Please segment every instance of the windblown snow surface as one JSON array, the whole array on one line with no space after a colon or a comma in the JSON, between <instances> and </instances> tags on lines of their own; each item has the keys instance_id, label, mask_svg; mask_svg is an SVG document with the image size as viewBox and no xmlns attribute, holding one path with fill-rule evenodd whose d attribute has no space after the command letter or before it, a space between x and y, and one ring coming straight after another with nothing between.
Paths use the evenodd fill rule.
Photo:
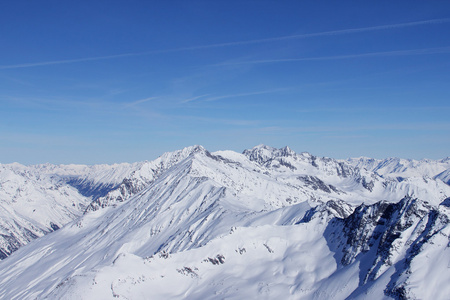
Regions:
<instances>
[{"instance_id":1,"label":"windblown snow surface","mask_svg":"<svg viewBox=\"0 0 450 300\"><path fill-rule=\"evenodd\" d=\"M365 158L342 160L316 157L308 153L296 153L287 147L280 149L259 145L240 154L230 151L209 152L200 145L161 155L156 161L109 166L41 166L1 165L1 199L6 211L1 213L13 223L30 222L20 227L43 225L42 234L31 237L4 256L0 264L0 299L332 299L450 299L450 263L450 187L445 180L450 166L448 159L438 161L374 160ZM49 205L48 214L34 215L26 209L24 190L35 196L36 209ZM2 237L18 235L16 227L1 223ZM61 225L61 229L44 231L48 222ZM48 192L51 198L37 197ZM27 184L22 180L27 173Z\"/></svg>"}]
</instances>

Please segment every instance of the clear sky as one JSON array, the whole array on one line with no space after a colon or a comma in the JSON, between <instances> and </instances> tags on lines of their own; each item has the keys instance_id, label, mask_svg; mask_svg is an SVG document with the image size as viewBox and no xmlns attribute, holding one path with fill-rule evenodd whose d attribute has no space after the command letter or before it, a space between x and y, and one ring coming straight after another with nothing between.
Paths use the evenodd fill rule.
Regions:
<instances>
[{"instance_id":1,"label":"clear sky","mask_svg":"<svg viewBox=\"0 0 450 300\"><path fill-rule=\"evenodd\" d=\"M151 160L163 153L199 143L211 151L228 149L240 152L261 143L277 147L288 145L297 152L308 151L315 155L342 158L364 156L379 158L391 157L439 159L450 155L450 1L173 1L50 1L0 1L0 163L107 163Z\"/></svg>"}]
</instances>

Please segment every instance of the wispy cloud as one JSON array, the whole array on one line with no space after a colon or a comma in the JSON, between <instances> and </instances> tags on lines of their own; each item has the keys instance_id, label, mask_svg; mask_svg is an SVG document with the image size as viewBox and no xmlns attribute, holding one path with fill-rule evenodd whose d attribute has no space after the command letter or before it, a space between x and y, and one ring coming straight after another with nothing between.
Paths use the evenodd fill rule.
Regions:
<instances>
[{"instance_id":1,"label":"wispy cloud","mask_svg":"<svg viewBox=\"0 0 450 300\"><path fill-rule=\"evenodd\" d=\"M13 65L8 65L0 66L0 69L13 69L24 68L44 66L63 64L77 63L80 62L95 61L111 59L126 57L137 56L151 53L149 52L142 52L140 53L132 53L113 55L92 57L75 59L48 61L32 63L17 64Z\"/></svg>"},{"instance_id":2,"label":"wispy cloud","mask_svg":"<svg viewBox=\"0 0 450 300\"><path fill-rule=\"evenodd\" d=\"M282 91L287 90L287 88L279 88L277 89L267 90L251 92L243 93L231 94L219 96L211 97L204 100L206 101L214 101L231 98L244 97L249 96L266 94L279 92Z\"/></svg>"},{"instance_id":3,"label":"wispy cloud","mask_svg":"<svg viewBox=\"0 0 450 300\"><path fill-rule=\"evenodd\" d=\"M241 41L230 42L205 45L193 46L167 50L165 51L181 51L203 49L208 48L223 47L262 43L278 41L282 40L299 39L314 37L327 36L348 34L365 32L383 30L392 29L396 29L424 25L439 24L446 23L450 22L450 18L444 18L440 19L433 19L421 21L394 24L366 27L345 29L312 33L292 35L261 39L256 39Z\"/></svg>"},{"instance_id":4,"label":"wispy cloud","mask_svg":"<svg viewBox=\"0 0 450 300\"><path fill-rule=\"evenodd\" d=\"M187 103L203 98L208 96L211 94L206 94L198 96L197 96L182 100L182 101L179 102L181 103Z\"/></svg>"},{"instance_id":5,"label":"wispy cloud","mask_svg":"<svg viewBox=\"0 0 450 300\"><path fill-rule=\"evenodd\" d=\"M149 97L147 98L138 100L125 104L124 107L130 107L135 106L139 104L140 104L153 100L158 99L158 97Z\"/></svg>"},{"instance_id":6,"label":"wispy cloud","mask_svg":"<svg viewBox=\"0 0 450 300\"><path fill-rule=\"evenodd\" d=\"M289 62L312 61L332 60L351 59L355 58L376 57L401 56L420 55L443 54L450 53L450 47L441 47L437 48L430 48L420 49L404 50L392 51L374 52L357 54L330 56L311 57L297 58L273 59L257 60L248 61L232 62L226 62L213 65L216 66L241 65L254 64L263 64L278 63Z\"/></svg>"},{"instance_id":7,"label":"wispy cloud","mask_svg":"<svg viewBox=\"0 0 450 300\"><path fill-rule=\"evenodd\" d=\"M450 106L416 106L418 107L411 106L407 106L395 107L391 106L387 107L353 107L355 106L350 107L344 106L346 107L316 107L304 109L299 109L295 112L302 113L325 113L329 112L334 113L343 113L366 112L370 112L403 111L437 111L450 110Z\"/></svg>"},{"instance_id":8,"label":"wispy cloud","mask_svg":"<svg viewBox=\"0 0 450 300\"><path fill-rule=\"evenodd\" d=\"M421 21L394 24L366 27L348 29L328 31L315 33L303 34L287 36L276 38L277 40L282 39L292 39L313 37L320 36L336 35L356 33L381 30L394 29L409 27L424 25L437 24L446 23L450 22L450 18L444 18L440 19L433 19Z\"/></svg>"},{"instance_id":9,"label":"wispy cloud","mask_svg":"<svg viewBox=\"0 0 450 300\"><path fill-rule=\"evenodd\" d=\"M0 70L36 67L84 62L114 59L137 56L175 52L179 52L186 51L235 46L252 44L265 43L285 40L311 38L314 37L340 35L376 31L393 29L397 29L409 27L447 23L450 22L450 18L444 18L440 19L434 19L419 21L403 23L366 27L345 29L311 33L282 36L262 39L253 39L242 41L238 41L212 44L183 47L168 49L150 51L101 56L73 59L48 61L0 66Z\"/></svg>"},{"instance_id":10,"label":"wispy cloud","mask_svg":"<svg viewBox=\"0 0 450 300\"><path fill-rule=\"evenodd\" d=\"M93 109L97 107L103 107L105 110L105 101L96 101L86 100L84 101L61 97L19 97L4 95L6 96L2 96L3 100L7 101L17 107L37 108L51 111L68 110L80 109L84 110L89 109L89 110Z\"/></svg>"}]
</instances>

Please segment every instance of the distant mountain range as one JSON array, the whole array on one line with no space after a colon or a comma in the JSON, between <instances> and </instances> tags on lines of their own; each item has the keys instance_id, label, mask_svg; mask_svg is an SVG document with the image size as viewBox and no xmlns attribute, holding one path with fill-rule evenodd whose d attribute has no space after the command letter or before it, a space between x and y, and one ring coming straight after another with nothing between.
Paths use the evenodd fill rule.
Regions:
<instances>
[{"instance_id":1,"label":"distant mountain range","mask_svg":"<svg viewBox=\"0 0 450 300\"><path fill-rule=\"evenodd\" d=\"M0 164L0 299L243 299L247 298L284 299L448 299L450 292L450 158L439 160L373 159L365 157L345 160L317 157L306 152L298 154L288 147L277 149L262 144L240 154L232 151L209 152L200 145L165 154L153 161L107 165L40 165Z\"/></svg>"}]
</instances>

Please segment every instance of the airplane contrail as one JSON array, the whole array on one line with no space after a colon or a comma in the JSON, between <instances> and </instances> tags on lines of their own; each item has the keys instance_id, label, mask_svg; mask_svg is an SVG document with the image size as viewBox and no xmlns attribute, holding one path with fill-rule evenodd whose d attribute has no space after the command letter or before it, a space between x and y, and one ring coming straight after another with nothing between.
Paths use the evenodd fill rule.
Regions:
<instances>
[{"instance_id":1,"label":"airplane contrail","mask_svg":"<svg viewBox=\"0 0 450 300\"><path fill-rule=\"evenodd\" d=\"M213 48L226 47L250 44L264 43L284 40L309 38L313 37L337 35L357 33L372 31L411 27L415 26L437 24L446 23L450 22L450 18L443 18L439 19L432 19L428 20L411 22L377 26L345 29L320 32L283 36L269 38L230 42L184 47L169 49L130 53L102 56L73 59L49 61L8 65L0 66L0 70L9 69L13 69L34 67L64 64L113 59L127 57L176 52Z\"/></svg>"},{"instance_id":2,"label":"airplane contrail","mask_svg":"<svg viewBox=\"0 0 450 300\"><path fill-rule=\"evenodd\" d=\"M439 54L443 54L450 53L450 47L440 47L436 48L428 48L420 49L404 50L392 51L374 52L355 54L344 55L311 57L295 58L271 59L246 61L228 62L212 65L215 66L241 65L252 64L257 64L280 63L285 62L308 61L334 60L369 57L377 57L396 56L419 55Z\"/></svg>"}]
</instances>

